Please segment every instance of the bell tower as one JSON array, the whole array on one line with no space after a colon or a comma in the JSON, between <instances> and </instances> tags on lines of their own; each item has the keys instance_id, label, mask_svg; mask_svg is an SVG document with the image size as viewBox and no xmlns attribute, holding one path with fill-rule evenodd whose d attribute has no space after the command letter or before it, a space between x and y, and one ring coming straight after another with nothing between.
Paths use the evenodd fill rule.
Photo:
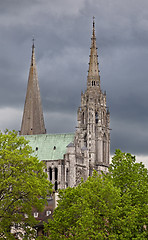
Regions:
<instances>
[{"instance_id":1,"label":"bell tower","mask_svg":"<svg viewBox=\"0 0 148 240\"><path fill-rule=\"evenodd\" d=\"M34 41L33 39L32 49L32 53L30 69L28 81L27 91L26 96L24 108L22 123L21 128L20 135L27 135L44 134L46 133L42 108L38 79L36 64L35 57L35 50Z\"/></svg>"},{"instance_id":2,"label":"bell tower","mask_svg":"<svg viewBox=\"0 0 148 240\"><path fill-rule=\"evenodd\" d=\"M109 110L106 105L106 92L102 92L100 84L100 79L98 59L96 43L95 28L95 22L93 17L93 28L92 33L90 53L89 60L89 67L87 79L87 87L86 91L81 93L81 105L78 110L77 115L77 121L78 123L75 140L76 151L78 155L87 159L88 160L87 165L89 165L88 170L91 176L93 169L97 170L98 172L102 171L106 172L109 165L110 151L110 127L109 129L110 121L110 115Z\"/></svg>"}]
</instances>

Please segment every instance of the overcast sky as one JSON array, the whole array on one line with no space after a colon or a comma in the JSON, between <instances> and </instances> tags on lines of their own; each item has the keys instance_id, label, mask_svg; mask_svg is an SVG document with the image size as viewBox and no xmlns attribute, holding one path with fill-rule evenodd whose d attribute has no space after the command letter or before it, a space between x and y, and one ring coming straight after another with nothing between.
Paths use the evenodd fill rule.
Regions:
<instances>
[{"instance_id":1,"label":"overcast sky","mask_svg":"<svg viewBox=\"0 0 148 240\"><path fill-rule=\"evenodd\" d=\"M107 92L107 105L109 106L111 115L111 154L118 148L126 152L143 157L145 163L147 162L148 150L148 0L34 0L0 0L0 113L0 130L11 129L20 130L30 65L32 38L35 37L35 50L38 74L46 128L48 133L54 133L75 132L77 109L80 105L80 99L81 91L86 89L87 74L92 30L92 17L95 15L97 44L98 48L100 74L101 78L101 88Z\"/></svg>"}]
</instances>

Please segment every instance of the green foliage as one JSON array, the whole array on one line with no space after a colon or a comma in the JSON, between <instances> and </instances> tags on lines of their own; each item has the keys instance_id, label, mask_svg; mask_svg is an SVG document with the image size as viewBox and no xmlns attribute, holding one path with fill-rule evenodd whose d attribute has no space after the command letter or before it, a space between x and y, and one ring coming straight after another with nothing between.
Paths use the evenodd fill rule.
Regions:
<instances>
[{"instance_id":1,"label":"green foliage","mask_svg":"<svg viewBox=\"0 0 148 240\"><path fill-rule=\"evenodd\" d=\"M108 239L109 232L113 231L111 230L109 222L114 220L116 216L116 205L120 200L120 190L113 186L112 182L100 175L94 172L93 176L88 178L87 182L83 182L75 188L68 188L65 190L61 190L59 193L60 200L58 206L55 210L54 215L54 221L50 220L48 225L46 227L49 231L50 235L49 239L76 239L80 240L85 239Z\"/></svg>"},{"instance_id":2,"label":"green foliage","mask_svg":"<svg viewBox=\"0 0 148 240\"><path fill-rule=\"evenodd\" d=\"M32 207L36 207L40 211L44 206L47 193L51 188L48 181L47 182L47 177L43 170L45 165L37 159L37 158L33 156L33 152L31 148L28 143L23 136L19 137L17 136L17 132L11 131L6 130L4 134L0 132L0 239L14 239L10 232L11 227L15 224L19 224L21 230L22 228L26 233L26 237L23 238L28 240L27 236L31 236L34 232L32 227L35 223L34 217L32 215ZM24 218L24 214L26 214L28 218ZM42 198L39 197L42 196Z\"/></svg>"},{"instance_id":3,"label":"green foliage","mask_svg":"<svg viewBox=\"0 0 148 240\"><path fill-rule=\"evenodd\" d=\"M114 231L118 237L117 239L147 239L148 237L148 222L148 171L142 163L136 163L135 155L134 157L129 153L123 153L119 150L116 151L109 169L109 174L108 176L113 182L116 187L120 188L121 192L121 204L119 205L118 218L114 223Z\"/></svg>"},{"instance_id":4,"label":"green foliage","mask_svg":"<svg viewBox=\"0 0 148 240\"><path fill-rule=\"evenodd\" d=\"M102 240L106 239L125 240L129 240L133 239L140 240L148 239L148 228L147 230L148 222L148 172L142 163L135 163L135 157L128 153L123 153L119 150L117 150L113 158L112 163L109 169L109 173L100 175L94 171L92 178L90 176L86 182L81 182L81 184L74 188L68 188L59 192L59 199L58 207L54 210L53 220L49 220L49 224L45 224L45 228L49 235L49 236L44 239L51 239L55 240L62 239L74 239L78 240L97 239Z\"/></svg>"}]
</instances>

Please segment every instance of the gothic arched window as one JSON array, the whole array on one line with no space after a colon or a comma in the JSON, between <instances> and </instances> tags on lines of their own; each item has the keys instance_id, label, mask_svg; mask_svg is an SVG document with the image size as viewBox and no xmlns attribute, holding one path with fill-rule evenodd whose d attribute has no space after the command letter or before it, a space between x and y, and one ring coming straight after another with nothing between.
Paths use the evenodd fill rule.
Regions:
<instances>
[{"instance_id":1,"label":"gothic arched window","mask_svg":"<svg viewBox=\"0 0 148 240\"><path fill-rule=\"evenodd\" d=\"M59 190L58 189L58 185L56 180L55 185L55 191Z\"/></svg>"},{"instance_id":2,"label":"gothic arched window","mask_svg":"<svg viewBox=\"0 0 148 240\"><path fill-rule=\"evenodd\" d=\"M55 167L55 192L58 188L58 182L57 184L58 180L58 168Z\"/></svg>"},{"instance_id":3,"label":"gothic arched window","mask_svg":"<svg viewBox=\"0 0 148 240\"><path fill-rule=\"evenodd\" d=\"M58 180L58 170L59 169L55 168L55 181Z\"/></svg>"},{"instance_id":4,"label":"gothic arched window","mask_svg":"<svg viewBox=\"0 0 148 240\"><path fill-rule=\"evenodd\" d=\"M85 134L84 137L84 146L87 147L87 134Z\"/></svg>"},{"instance_id":5,"label":"gothic arched window","mask_svg":"<svg viewBox=\"0 0 148 240\"><path fill-rule=\"evenodd\" d=\"M106 163L107 150L106 143L107 143L106 139L107 141L106 136L104 132L103 141L103 150L102 148L103 152L103 162Z\"/></svg>"},{"instance_id":6,"label":"gothic arched window","mask_svg":"<svg viewBox=\"0 0 148 240\"><path fill-rule=\"evenodd\" d=\"M67 167L66 172L66 185L68 188L69 178L69 171Z\"/></svg>"},{"instance_id":7,"label":"gothic arched window","mask_svg":"<svg viewBox=\"0 0 148 240\"><path fill-rule=\"evenodd\" d=\"M99 120L98 113L97 111L95 114L95 119L96 125L98 122L98 118Z\"/></svg>"},{"instance_id":8,"label":"gothic arched window","mask_svg":"<svg viewBox=\"0 0 148 240\"><path fill-rule=\"evenodd\" d=\"M81 121L83 125L84 123L84 111L82 114Z\"/></svg>"},{"instance_id":9,"label":"gothic arched window","mask_svg":"<svg viewBox=\"0 0 148 240\"><path fill-rule=\"evenodd\" d=\"M52 181L52 168L50 166L49 171L49 180Z\"/></svg>"}]
</instances>

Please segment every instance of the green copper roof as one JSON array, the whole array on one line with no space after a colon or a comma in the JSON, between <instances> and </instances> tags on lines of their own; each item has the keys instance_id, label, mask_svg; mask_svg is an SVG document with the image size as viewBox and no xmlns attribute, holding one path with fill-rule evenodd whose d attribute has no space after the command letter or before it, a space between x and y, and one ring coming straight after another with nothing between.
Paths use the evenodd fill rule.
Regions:
<instances>
[{"instance_id":1,"label":"green copper roof","mask_svg":"<svg viewBox=\"0 0 148 240\"><path fill-rule=\"evenodd\" d=\"M54 160L63 159L63 155L66 153L66 147L69 143L73 142L74 138L74 133L70 133L66 134L48 134L30 135L25 135L26 140L29 140L29 144L35 152L39 160Z\"/></svg>"}]
</instances>

